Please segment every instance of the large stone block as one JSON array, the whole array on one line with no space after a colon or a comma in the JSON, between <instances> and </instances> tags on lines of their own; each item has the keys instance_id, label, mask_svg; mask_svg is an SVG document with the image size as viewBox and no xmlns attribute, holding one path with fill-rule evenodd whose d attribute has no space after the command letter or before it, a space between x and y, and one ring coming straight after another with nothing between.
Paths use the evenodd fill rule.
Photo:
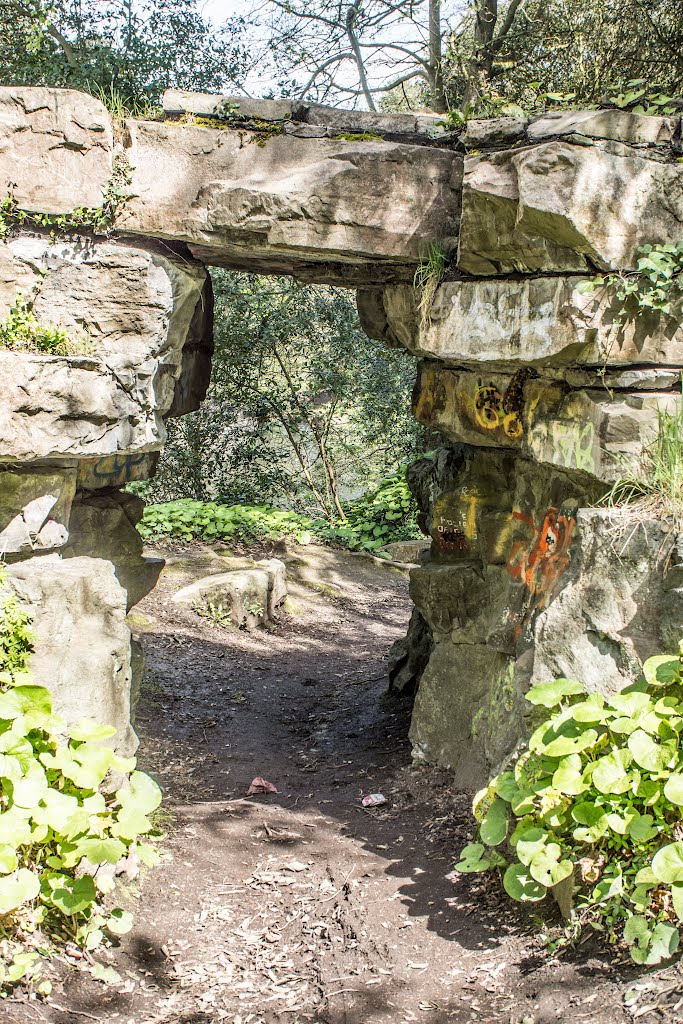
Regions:
<instances>
[{"instance_id":1,"label":"large stone block","mask_svg":"<svg viewBox=\"0 0 683 1024\"><path fill-rule=\"evenodd\" d=\"M459 210L462 157L449 151L376 141L350 141L342 139L299 139L285 135L259 139L258 134L179 124L130 121L128 153L134 171L133 198L124 211L119 225L127 232L186 241L204 262L259 271L308 273L314 279L351 283L411 278L428 242L438 239L448 249L455 248Z\"/></svg>"},{"instance_id":2,"label":"large stone block","mask_svg":"<svg viewBox=\"0 0 683 1024\"><path fill-rule=\"evenodd\" d=\"M680 164L658 162L631 156L613 155L596 146L577 146L560 140L544 144L467 159L465 166L458 265L461 270L480 276L522 272L589 272L593 266L605 269L636 269L639 248L644 244L666 243L681 236L683 228L683 168Z\"/></svg>"},{"instance_id":3,"label":"large stone block","mask_svg":"<svg viewBox=\"0 0 683 1024\"><path fill-rule=\"evenodd\" d=\"M87 556L107 560L113 564L117 579L126 593L128 611L154 588L164 564L163 559L143 557L143 542L135 527L142 516L144 504L138 496L119 491L108 491L102 494L78 493L71 510L69 543L64 552L65 558Z\"/></svg>"},{"instance_id":4,"label":"large stone block","mask_svg":"<svg viewBox=\"0 0 683 1024\"><path fill-rule=\"evenodd\" d=\"M389 286L383 292L383 313L375 311L373 324L386 335L396 339L415 355L457 365L485 364L491 367L516 368L522 365L619 367L627 364L683 367L683 303L675 301L671 316L649 311L620 323L621 303L605 288L583 293L577 288L585 278L571 277L535 277L509 280L447 281L438 288L427 325L421 325L415 311L415 291L410 285Z\"/></svg>"},{"instance_id":5,"label":"large stone block","mask_svg":"<svg viewBox=\"0 0 683 1024\"><path fill-rule=\"evenodd\" d=\"M173 597L174 602L194 609L225 624L231 624L243 628L252 629L276 618L278 609L287 597L286 568L280 559L270 559L252 563L225 573L211 575L181 589Z\"/></svg>"},{"instance_id":6,"label":"large stone block","mask_svg":"<svg viewBox=\"0 0 683 1024\"><path fill-rule=\"evenodd\" d=\"M0 415L0 457L19 461L62 456L89 458L119 454L134 454L160 448L165 438L163 418L173 406L183 411L194 405L206 384L211 345L210 308L206 269L194 261L150 248L111 243L80 244L24 235L0 245L0 316L5 315L20 291L39 320L60 325L87 347L88 355L67 357L0 351L0 374L6 399Z\"/></svg>"},{"instance_id":7,"label":"large stone block","mask_svg":"<svg viewBox=\"0 0 683 1024\"><path fill-rule=\"evenodd\" d=\"M131 636L126 623L126 594L116 579L112 564L102 559L83 557L63 560L49 555L18 563L7 568L7 581L30 616L35 637L35 651L30 660L30 669L36 681L47 686L53 692L55 711L73 723L86 716L116 727L117 735L111 741L122 754L132 754L137 746L137 739L130 723L131 657Z\"/></svg>"},{"instance_id":8,"label":"large stone block","mask_svg":"<svg viewBox=\"0 0 683 1024\"><path fill-rule=\"evenodd\" d=\"M678 118L646 115L624 110L607 109L599 110L554 111L545 113L531 120L527 128L527 135L531 142L561 136L580 136L589 139L614 141L637 147L669 146L673 141L678 129Z\"/></svg>"},{"instance_id":9,"label":"large stone block","mask_svg":"<svg viewBox=\"0 0 683 1024\"><path fill-rule=\"evenodd\" d=\"M610 394L606 388L571 389L562 381L516 375L452 370L428 361L420 365L415 392L415 416L426 426L440 431L451 440L482 446L514 449L535 461L590 475L600 481L611 482L624 475L627 465L635 472L640 472L644 452L658 434L660 412L674 413L680 409L681 397L679 392L622 391Z\"/></svg>"},{"instance_id":10,"label":"large stone block","mask_svg":"<svg viewBox=\"0 0 683 1024\"><path fill-rule=\"evenodd\" d=\"M71 90L21 86L0 87L0 194L12 193L19 207L36 212L69 213L80 207L97 207L102 204L103 194L112 175L114 144L110 118L103 104L92 96Z\"/></svg>"},{"instance_id":11,"label":"large stone block","mask_svg":"<svg viewBox=\"0 0 683 1024\"><path fill-rule=\"evenodd\" d=\"M411 572L411 594L418 610L431 627L437 645L423 674L414 709L411 735L417 756L455 769L457 782L476 788L495 772L531 730L530 707L522 698L529 686L558 677L577 678L592 692L611 694L639 676L643 661L682 632L679 570L664 571L672 545L671 524L649 521L635 524L606 509L580 507L590 496L568 477L501 452L473 453L466 448L443 453L431 467L421 465L411 477L433 535L432 562Z\"/></svg>"},{"instance_id":12,"label":"large stone block","mask_svg":"<svg viewBox=\"0 0 683 1024\"><path fill-rule=\"evenodd\" d=\"M12 560L29 557L33 552L44 552L61 548L67 543L69 518L75 490L76 476L75 471L66 469L59 471L25 469L19 472L0 471L0 560Z\"/></svg>"}]
</instances>

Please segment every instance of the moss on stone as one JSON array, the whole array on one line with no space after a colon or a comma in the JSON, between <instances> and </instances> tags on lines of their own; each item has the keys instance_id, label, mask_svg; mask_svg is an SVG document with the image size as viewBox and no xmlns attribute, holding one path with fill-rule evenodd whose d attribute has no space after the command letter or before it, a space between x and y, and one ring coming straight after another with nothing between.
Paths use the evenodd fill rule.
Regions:
<instances>
[{"instance_id":1,"label":"moss on stone","mask_svg":"<svg viewBox=\"0 0 683 1024\"><path fill-rule=\"evenodd\" d=\"M373 141L383 141L383 137L381 135L371 132L365 132L361 133L343 133L337 134L334 138L338 140L343 140L352 142Z\"/></svg>"}]
</instances>

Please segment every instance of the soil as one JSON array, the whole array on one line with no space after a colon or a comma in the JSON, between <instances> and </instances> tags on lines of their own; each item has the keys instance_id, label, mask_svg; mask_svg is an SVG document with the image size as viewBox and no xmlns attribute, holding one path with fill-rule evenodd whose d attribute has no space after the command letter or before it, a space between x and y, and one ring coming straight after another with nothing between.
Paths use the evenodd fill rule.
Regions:
<instances>
[{"instance_id":1,"label":"soil","mask_svg":"<svg viewBox=\"0 0 683 1024\"><path fill-rule=\"evenodd\" d=\"M203 547L171 552L158 587L135 609L130 621L144 648L147 666L135 724L140 737L139 763L164 786L168 819L164 863L124 890L122 902L136 914L134 930L98 958L116 971L117 979L104 986L66 956L57 967L52 994L46 1002L19 996L3 1003L0 1020L9 1024L43 1021L71 1024L92 1020L130 1024L299 1024L446 1024L554 1024L565 1021L610 1024L629 1021L636 1006L644 1022L667 1019L635 1000L629 1013L623 999L635 976L622 957L590 941L557 957L546 952L540 918L509 903L495 878L451 875L457 853L473 836L469 794L454 792L448 773L412 763L408 735L410 702L387 696L386 655L391 643L405 632L410 612L407 574L375 560L312 546L278 554L287 564L290 596L283 617L274 627L247 632L221 626L171 602L175 591L191 581L230 566L230 558ZM278 793L245 798L255 776L273 782ZM387 797L384 806L365 810L359 798L375 791Z\"/></svg>"}]
</instances>

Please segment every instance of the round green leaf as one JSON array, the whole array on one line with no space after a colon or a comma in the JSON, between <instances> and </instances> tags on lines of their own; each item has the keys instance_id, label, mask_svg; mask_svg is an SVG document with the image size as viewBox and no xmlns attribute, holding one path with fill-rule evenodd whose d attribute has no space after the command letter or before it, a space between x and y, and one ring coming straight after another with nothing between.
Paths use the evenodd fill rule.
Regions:
<instances>
[{"instance_id":1,"label":"round green leaf","mask_svg":"<svg viewBox=\"0 0 683 1024\"><path fill-rule=\"evenodd\" d=\"M566 697L584 693L584 687L578 682L560 678L551 682L533 686L526 694L526 698L530 703L548 708L555 707Z\"/></svg>"},{"instance_id":2,"label":"round green leaf","mask_svg":"<svg viewBox=\"0 0 683 1024\"><path fill-rule=\"evenodd\" d=\"M654 817L649 814L641 814L635 813L628 824L627 833L636 843L645 843L656 837L659 831L654 822Z\"/></svg>"},{"instance_id":3,"label":"round green leaf","mask_svg":"<svg viewBox=\"0 0 683 1024\"><path fill-rule=\"evenodd\" d=\"M511 802L518 792L519 788L512 771L508 771L498 776L493 782L497 795L509 803Z\"/></svg>"},{"instance_id":4,"label":"round green leaf","mask_svg":"<svg viewBox=\"0 0 683 1024\"><path fill-rule=\"evenodd\" d=\"M128 933L131 929L133 925L133 917L131 913L116 907L111 913L106 923L107 930L115 934L120 935Z\"/></svg>"},{"instance_id":5,"label":"round green leaf","mask_svg":"<svg viewBox=\"0 0 683 1024\"><path fill-rule=\"evenodd\" d=\"M479 843L474 843L467 846L461 851L460 860L455 866L456 871L462 873L476 873L486 871L491 866L490 862L485 856L485 848L483 844Z\"/></svg>"},{"instance_id":6,"label":"round green leaf","mask_svg":"<svg viewBox=\"0 0 683 1024\"><path fill-rule=\"evenodd\" d=\"M486 815L481 823L479 832L482 842L488 846L496 847L505 839L508 829L508 805L503 799L496 797L489 808Z\"/></svg>"},{"instance_id":7,"label":"round green leaf","mask_svg":"<svg viewBox=\"0 0 683 1024\"><path fill-rule=\"evenodd\" d=\"M100 741L110 738L116 734L116 728L113 726L101 724L91 719L82 718L77 724L69 726L69 734L72 739L79 742L88 741Z\"/></svg>"},{"instance_id":8,"label":"round green leaf","mask_svg":"<svg viewBox=\"0 0 683 1024\"><path fill-rule=\"evenodd\" d=\"M513 863L507 869L503 878L503 884L506 891L511 898L519 902L538 901L544 898L547 892L546 887L535 880L531 875L528 867L518 863Z\"/></svg>"},{"instance_id":9,"label":"round green leaf","mask_svg":"<svg viewBox=\"0 0 683 1024\"><path fill-rule=\"evenodd\" d=\"M654 741L652 737L642 730L638 730L628 737L628 747L631 752L636 763L642 768L655 773L664 772L669 766L677 751L676 743L668 742L659 744Z\"/></svg>"},{"instance_id":10,"label":"round green leaf","mask_svg":"<svg viewBox=\"0 0 683 1024\"><path fill-rule=\"evenodd\" d=\"M16 870L18 864L16 852L15 848L11 846L2 846L0 849L0 874L9 874Z\"/></svg>"},{"instance_id":11,"label":"round green leaf","mask_svg":"<svg viewBox=\"0 0 683 1024\"><path fill-rule=\"evenodd\" d=\"M67 916L72 916L80 913L88 907L96 900L97 894L93 878L88 874L73 880L69 879L65 885L54 890L51 895L52 903Z\"/></svg>"},{"instance_id":12,"label":"round green leaf","mask_svg":"<svg viewBox=\"0 0 683 1024\"><path fill-rule=\"evenodd\" d=\"M129 785L118 790L115 796L122 807L128 805L145 814L149 814L157 808L161 802L162 794L160 787L149 775L139 771L135 771L130 775Z\"/></svg>"},{"instance_id":13,"label":"round green leaf","mask_svg":"<svg viewBox=\"0 0 683 1024\"><path fill-rule=\"evenodd\" d=\"M16 909L23 904L28 902L36 897L40 890L40 884L38 876L26 868L21 868L14 874L0 878L0 914L6 914Z\"/></svg>"},{"instance_id":14,"label":"round green leaf","mask_svg":"<svg viewBox=\"0 0 683 1024\"><path fill-rule=\"evenodd\" d=\"M531 828L520 834L516 839L515 852L522 865L528 866L536 855L546 843L548 839L548 833L541 829L537 828Z\"/></svg>"},{"instance_id":15,"label":"round green leaf","mask_svg":"<svg viewBox=\"0 0 683 1024\"><path fill-rule=\"evenodd\" d=\"M670 802L678 806L683 806L683 774L677 773L671 775L664 785L664 795Z\"/></svg>"},{"instance_id":16,"label":"round green leaf","mask_svg":"<svg viewBox=\"0 0 683 1024\"><path fill-rule=\"evenodd\" d=\"M530 873L537 882L549 888L561 882L570 876L573 871L573 865L571 861L566 859L561 859L562 851L558 844L550 843L543 847L534 857L529 866Z\"/></svg>"},{"instance_id":17,"label":"round green leaf","mask_svg":"<svg viewBox=\"0 0 683 1024\"><path fill-rule=\"evenodd\" d=\"M668 884L683 882L683 842L679 841L664 846L657 851L652 860L652 871L659 881Z\"/></svg>"},{"instance_id":18,"label":"round green leaf","mask_svg":"<svg viewBox=\"0 0 683 1024\"><path fill-rule=\"evenodd\" d=\"M91 864L109 863L116 864L126 853L126 846L118 838L108 838L88 837L78 841L74 854L78 859L86 857Z\"/></svg>"},{"instance_id":19,"label":"round green leaf","mask_svg":"<svg viewBox=\"0 0 683 1024\"><path fill-rule=\"evenodd\" d=\"M628 770L633 759L631 752L625 749L615 749L609 754L598 759L592 773L592 783L598 791L604 794L621 794L627 792L632 785L633 777Z\"/></svg>"},{"instance_id":20,"label":"round green leaf","mask_svg":"<svg viewBox=\"0 0 683 1024\"><path fill-rule=\"evenodd\" d=\"M681 664L679 658L663 655L658 655L647 660L643 666L643 673L648 684L653 687L664 687L680 681L681 677Z\"/></svg>"},{"instance_id":21,"label":"round green leaf","mask_svg":"<svg viewBox=\"0 0 683 1024\"><path fill-rule=\"evenodd\" d=\"M585 791L588 787L583 777L581 758L579 754L571 754L561 760L552 778L553 788L566 795L578 795Z\"/></svg>"}]
</instances>

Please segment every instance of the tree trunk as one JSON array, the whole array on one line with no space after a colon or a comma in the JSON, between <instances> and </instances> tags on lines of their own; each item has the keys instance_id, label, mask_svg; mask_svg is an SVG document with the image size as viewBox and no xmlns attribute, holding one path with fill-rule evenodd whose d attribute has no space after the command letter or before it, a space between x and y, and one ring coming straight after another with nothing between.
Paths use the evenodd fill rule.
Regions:
<instances>
[{"instance_id":1,"label":"tree trunk","mask_svg":"<svg viewBox=\"0 0 683 1024\"><path fill-rule=\"evenodd\" d=\"M498 14L498 0L477 0L474 34L474 47L473 58L470 65L467 87L465 93L463 104L465 111L481 94L483 85L485 86L490 78L493 60L493 49L491 45L493 40Z\"/></svg>"},{"instance_id":2,"label":"tree trunk","mask_svg":"<svg viewBox=\"0 0 683 1024\"><path fill-rule=\"evenodd\" d=\"M442 113L446 112L447 108L443 79L442 43L441 36L441 0L429 0L429 75L432 107L437 112Z\"/></svg>"}]
</instances>

